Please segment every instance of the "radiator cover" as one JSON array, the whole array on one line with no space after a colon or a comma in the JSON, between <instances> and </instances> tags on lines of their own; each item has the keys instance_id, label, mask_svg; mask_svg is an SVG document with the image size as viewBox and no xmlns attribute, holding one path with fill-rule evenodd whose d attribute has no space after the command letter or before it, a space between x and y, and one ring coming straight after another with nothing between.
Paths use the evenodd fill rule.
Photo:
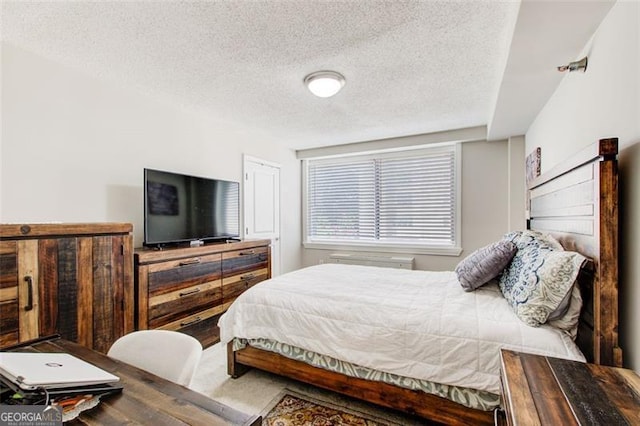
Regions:
<instances>
[{"instance_id":1,"label":"radiator cover","mask_svg":"<svg viewBox=\"0 0 640 426\"><path fill-rule=\"evenodd\" d=\"M387 267L410 270L414 269L414 257L398 256L359 255L359 254L335 253L329 255L327 263L336 263L361 265Z\"/></svg>"}]
</instances>

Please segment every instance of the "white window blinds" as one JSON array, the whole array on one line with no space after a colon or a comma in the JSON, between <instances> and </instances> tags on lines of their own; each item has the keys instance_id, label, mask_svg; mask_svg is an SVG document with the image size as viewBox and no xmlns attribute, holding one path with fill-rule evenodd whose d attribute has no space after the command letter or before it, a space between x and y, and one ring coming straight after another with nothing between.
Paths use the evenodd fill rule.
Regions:
<instances>
[{"instance_id":1,"label":"white window blinds","mask_svg":"<svg viewBox=\"0 0 640 426\"><path fill-rule=\"evenodd\" d=\"M307 242L357 243L442 246L452 247L456 244L457 184L456 179L456 147L452 145L444 148L335 159L308 160L307 168L306 237Z\"/></svg>"}]
</instances>

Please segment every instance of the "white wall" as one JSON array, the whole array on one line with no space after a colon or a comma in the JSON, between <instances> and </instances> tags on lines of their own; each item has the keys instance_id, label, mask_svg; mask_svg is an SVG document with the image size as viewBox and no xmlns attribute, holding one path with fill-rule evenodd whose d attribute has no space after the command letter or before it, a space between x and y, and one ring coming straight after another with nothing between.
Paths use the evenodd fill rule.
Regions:
<instances>
[{"instance_id":1,"label":"white wall","mask_svg":"<svg viewBox=\"0 0 640 426\"><path fill-rule=\"evenodd\" d=\"M526 229L526 187L525 183L526 179L525 155L525 139L523 135L517 136L510 137L508 141L508 200L509 204L508 211L508 227L510 231L515 230Z\"/></svg>"},{"instance_id":2,"label":"white wall","mask_svg":"<svg viewBox=\"0 0 640 426\"><path fill-rule=\"evenodd\" d=\"M144 167L188 173L194 175L240 181L242 176L242 153L281 164L282 246L283 272L300 267L300 165L293 151L280 146L266 135L255 132L247 122L245 126L222 122L200 112L182 109L174 105L92 77L74 69L48 60L11 44L2 43L2 133L0 167L0 222L88 222L117 221L133 223L135 245L142 245L143 219L142 180Z\"/></svg>"},{"instance_id":3,"label":"white wall","mask_svg":"<svg viewBox=\"0 0 640 426\"><path fill-rule=\"evenodd\" d=\"M463 252L458 256L414 255L416 269L427 270L453 270L459 261L476 249L497 240L508 231L508 218L510 207L508 200L508 141L486 142L462 142L462 219L461 223ZM307 266L317 264L327 259L330 254L335 252L346 253L354 253L347 250L332 250L304 249L303 264ZM522 201L522 214L524 214L524 198L520 197ZM383 253L369 253L379 256Z\"/></svg>"},{"instance_id":4,"label":"white wall","mask_svg":"<svg viewBox=\"0 0 640 426\"><path fill-rule=\"evenodd\" d=\"M618 0L607 16L584 51L589 57L587 72L567 74L554 94L540 113L526 134L526 153L532 152L535 147L541 147L543 172L549 169L582 148L604 137L619 137L619 155L620 269L620 325L619 330L625 365L640 372L640 227L638 223L640 216L640 30L640 2Z\"/></svg>"}]
</instances>

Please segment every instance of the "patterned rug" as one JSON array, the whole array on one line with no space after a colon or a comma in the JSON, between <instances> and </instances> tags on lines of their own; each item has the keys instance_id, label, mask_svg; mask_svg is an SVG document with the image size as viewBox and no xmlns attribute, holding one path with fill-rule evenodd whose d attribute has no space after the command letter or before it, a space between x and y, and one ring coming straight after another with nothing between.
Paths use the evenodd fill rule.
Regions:
<instances>
[{"instance_id":1,"label":"patterned rug","mask_svg":"<svg viewBox=\"0 0 640 426\"><path fill-rule=\"evenodd\" d=\"M286 390L275 399L276 403L263 417L262 426L398 426L400 424L342 407L285 389Z\"/></svg>"}]
</instances>

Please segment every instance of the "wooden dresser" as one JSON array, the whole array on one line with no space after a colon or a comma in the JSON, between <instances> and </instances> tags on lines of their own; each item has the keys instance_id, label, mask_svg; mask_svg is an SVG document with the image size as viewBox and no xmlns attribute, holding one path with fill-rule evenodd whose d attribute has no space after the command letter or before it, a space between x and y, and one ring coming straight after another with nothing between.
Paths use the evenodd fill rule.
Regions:
<instances>
[{"instance_id":1,"label":"wooden dresser","mask_svg":"<svg viewBox=\"0 0 640 426\"><path fill-rule=\"evenodd\" d=\"M44 336L56 334L89 348L105 353L117 338L133 330L134 326L133 252L132 225L127 223L63 223L57 224L0 224L0 348Z\"/></svg>"},{"instance_id":2,"label":"wooden dresser","mask_svg":"<svg viewBox=\"0 0 640 426\"><path fill-rule=\"evenodd\" d=\"M135 251L136 303L136 329L163 329L180 331L196 337L205 348L219 341L218 318L244 290L271 277L270 260L270 240L247 241L206 245L200 247L172 248L160 250L152 249L140 249Z\"/></svg>"},{"instance_id":3,"label":"wooden dresser","mask_svg":"<svg viewBox=\"0 0 640 426\"><path fill-rule=\"evenodd\" d=\"M640 425L640 377L630 370L510 351L501 350L501 369L502 393L506 425Z\"/></svg>"}]
</instances>

